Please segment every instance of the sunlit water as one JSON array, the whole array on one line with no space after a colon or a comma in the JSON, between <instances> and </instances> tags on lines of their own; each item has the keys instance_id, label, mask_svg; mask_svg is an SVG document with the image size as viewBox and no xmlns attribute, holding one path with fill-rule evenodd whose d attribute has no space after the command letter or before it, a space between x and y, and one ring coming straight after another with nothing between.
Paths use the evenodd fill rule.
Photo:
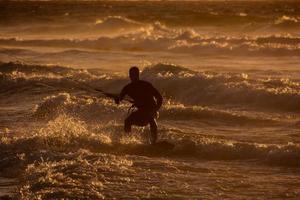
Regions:
<instances>
[{"instance_id":1,"label":"sunlit water","mask_svg":"<svg viewBox=\"0 0 300 200\"><path fill-rule=\"evenodd\" d=\"M1 12L0 51L0 178L0 194L14 195L20 199L148 199L300 199L300 130L300 68L299 3L244 3L205 2L191 3L161 2L59 3L10 3L0 2ZM132 64L141 67L141 78L150 81L165 96L159 119L159 140L166 140L175 144L175 148L171 150L150 147L148 139L149 128L135 128L132 134L126 135L123 131L123 121L130 106L126 101L119 106L92 89L94 88L116 93L128 82L127 71Z\"/></svg>"}]
</instances>

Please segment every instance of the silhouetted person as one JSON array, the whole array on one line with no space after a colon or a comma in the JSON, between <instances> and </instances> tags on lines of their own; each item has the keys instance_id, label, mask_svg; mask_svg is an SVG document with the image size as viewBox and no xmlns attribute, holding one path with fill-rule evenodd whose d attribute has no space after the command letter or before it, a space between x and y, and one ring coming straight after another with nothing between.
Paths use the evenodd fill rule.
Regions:
<instances>
[{"instance_id":1,"label":"silhouetted person","mask_svg":"<svg viewBox=\"0 0 300 200\"><path fill-rule=\"evenodd\" d=\"M122 90L119 96L114 99L117 104L127 95L133 99L134 105L137 109L137 110L131 113L125 120L124 128L127 133L131 131L131 125L141 126L145 126L150 124L151 138L150 137L151 144L156 143L157 137L157 126L156 119L157 112L160 108L162 104L162 97L158 90L153 87L151 83L139 79L139 69L136 67L131 67L129 71L129 76L131 80L131 83L127 84Z\"/></svg>"}]
</instances>

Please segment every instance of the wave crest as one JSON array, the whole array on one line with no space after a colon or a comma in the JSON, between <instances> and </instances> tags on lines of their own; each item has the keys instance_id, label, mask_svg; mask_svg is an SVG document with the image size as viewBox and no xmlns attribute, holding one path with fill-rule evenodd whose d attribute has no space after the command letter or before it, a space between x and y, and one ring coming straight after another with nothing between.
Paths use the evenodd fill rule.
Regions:
<instances>
[{"instance_id":1,"label":"wave crest","mask_svg":"<svg viewBox=\"0 0 300 200\"><path fill-rule=\"evenodd\" d=\"M273 77L267 78L253 77L245 73L221 73L205 71L201 72L195 71L176 65L160 63L146 67L141 73L141 78L149 81L154 84L167 99L189 106L196 106L235 105L255 108L299 112L300 108L299 102L300 100L300 85L299 81L286 78L281 78ZM2 64L0 79L3 87L0 90L4 94L11 93L16 95L15 91L26 92L34 91L33 88L41 93L50 91L56 94L61 92L72 93L84 93L91 96L99 94L92 87L100 88L106 91L113 92L119 92L124 85L128 83L128 79L121 75L113 75L104 73L99 70L80 70L58 67L49 67L37 66L14 64Z\"/></svg>"},{"instance_id":2,"label":"wave crest","mask_svg":"<svg viewBox=\"0 0 300 200\"><path fill-rule=\"evenodd\" d=\"M290 28L288 27L293 28L299 26L300 22L300 18L298 17L296 17L284 15L276 19L274 24L276 25L274 26L277 26L285 28Z\"/></svg>"},{"instance_id":3,"label":"wave crest","mask_svg":"<svg viewBox=\"0 0 300 200\"><path fill-rule=\"evenodd\" d=\"M258 106L262 108L280 109L299 112L300 108L299 106L300 96L300 83L298 82L287 79L267 79L249 78L247 74L223 74L211 72L197 72L173 65L165 64L158 64L154 66L147 68L142 72L141 77L153 83L171 99L188 104L198 105L200 104L204 105L217 104L233 104L253 106Z\"/></svg>"},{"instance_id":4,"label":"wave crest","mask_svg":"<svg viewBox=\"0 0 300 200\"><path fill-rule=\"evenodd\" d=\"M32 40L22 40L15 38L4 38L0 39L0 44L7 46L17 46L30 47L34 46L39 47L52 47L77 49L114 51L115 50L119 51L156 52L166 52L182 54L188 54L201 56L218 55L243 56L298 56L300 40L298 36L283 35L272 35L263 37L261 36L252 37L248 36L209 36L197 33L195 30L186 28L182 29L175 29L169 28L158 22L142 27L130 32L129 31L115 36L104 36L93 39L56 39L44 40L40 39ZM16 55L18 52L4 50L1 52L7 55ZM121 25L117 30L123 31ZM104 26L104 22L97 26ZM135 26L134 22L131 26ZM118 18L111 18L116 19L121 20Z\"/></svg>"},{"instance_id":5,"label":"wave crest","mask_svg":"<svg viewBox=\"0 0 300 200\"><path fill-rule=\"evenodd\" d=\"M291 143L285 145L267 144L262 144L224 140L188 134L189 133L177 133L170 129L161 129L159 138L168 140L175 144L175 149L164 152L160 149L154 148L146 144L141 143L139 138L129 137L125 140L121 140L122 136L118 127L113 124L107 124L102 127L92 130L82 121L66 115L61 115L33 134L26 134L22 136L12 138L1 136L0 144L2 160L1 159L0 164L3 168L14 162L20 165L27 164L37 160L41 157L49 160L57 158L54 152L65 152L66 150L83 149L90 151L103 153L108 152L111 154L117 153L138 155L157 156L192 157L194 158L209 160L245 160L254 159L260 162L265 162L272 165L276 165L296 167L300 166L299 158L300 156L300 145ZM120 140L115 140L116 136L115 133ZM21 154L16 157L15 154Z\"/></svg>"},{"instance_id":6,"label":"wave crest","mask_svg":"<svg viewBox=\"0 0 300 200\"><path fill-rule=\"evenodd\" d=\"M108 16L103 19L100 19L96 20L95 25L96 28L102 29L106 29L110 31L128 31L143 27L144 25L145 24L120 16Z\"/></svg>"}]
</instances>

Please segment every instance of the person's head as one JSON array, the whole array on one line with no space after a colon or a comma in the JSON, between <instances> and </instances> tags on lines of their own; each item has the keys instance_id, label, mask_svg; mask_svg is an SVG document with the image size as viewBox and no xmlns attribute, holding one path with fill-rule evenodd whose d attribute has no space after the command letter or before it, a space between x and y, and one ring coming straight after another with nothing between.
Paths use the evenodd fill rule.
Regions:
<instances>
[{"instance_id":1,"label":"person's head","mask_svg":"<svg viewBox=\"0 0 300 200\"><path fill-rule=\"evenodd\" d=\"M138 67L134 66L130 68L129 72L129 76L132 82L139 80L139 71Z\"/></svg>"}]
</instances>

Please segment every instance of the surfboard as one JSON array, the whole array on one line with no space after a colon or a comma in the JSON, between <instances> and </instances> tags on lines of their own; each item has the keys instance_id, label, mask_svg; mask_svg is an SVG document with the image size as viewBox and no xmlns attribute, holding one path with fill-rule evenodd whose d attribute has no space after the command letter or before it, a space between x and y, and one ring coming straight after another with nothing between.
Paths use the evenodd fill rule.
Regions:
<instances>
[{"instance_id":1,"label":"surfboard","mask_svg":"<svg viewBox=\"0 0 300 200\"><path fill-rule=\"evenodd\" d=\"M174 149L175 145L167 141L161 141L157 142L155 144L151 144L152 147L166 151L169 151Z\"/></svg>"},{"instance_id":2,"label":"surfboard","mask_svg":"<svg viewBox=\"0 0 300 200\"><path fill-rule=\"evenodd\" d=\"M162 156L169 155L175 147L175 145L170 142L166 141L159 141L154 144L141 144L129 145L125 145L123 149L122 148L122 152L126 152L127 153L140 155L149 156Z\"/></svg>"}]
</instances>

